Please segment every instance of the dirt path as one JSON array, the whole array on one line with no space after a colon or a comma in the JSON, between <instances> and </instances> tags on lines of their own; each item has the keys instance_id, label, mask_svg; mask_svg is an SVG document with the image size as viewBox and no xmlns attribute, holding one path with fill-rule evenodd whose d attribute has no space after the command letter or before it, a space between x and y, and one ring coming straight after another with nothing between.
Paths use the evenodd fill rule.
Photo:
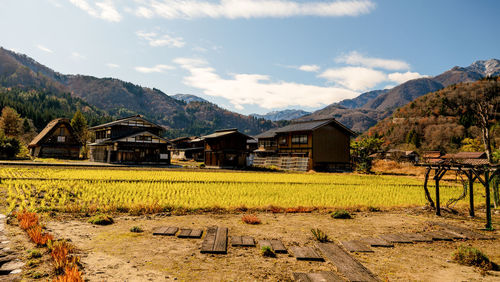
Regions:
<instances>
[{"instance_id":1,"label":"dirt path","mask_svg":"<svg viewBox=\"0 0 500 282\"><path fill-rule=\"evenodd\" d=\"M164 237L152 236L152 229L159 226L196 227L205 227L215 225L229 227L229 235L249 235L257 239L280 238L287 247L295 245L315 245L309 229L320 228L336 241L353 239L385 233L423 231L428 220L437 218L421 215L412 215L401 212L385 212L381 213L357 213L354 220L335 220L324 214L258 214L264 223L260 225L246 225L241 222L241 215L196 215L157 217L118 217L115 224L108 226L95 226L80 220L56 221L48 222L46 227L58 237L68 238L86 254L82 258L85 270L85 277L91 281L118 281L171 280L192 281L225 280L251 281L260 280L290 280L292 272L308 272L335 269L329 262L314 262L298 261L290 255L281 254L276 258L262 258L258 248L237 248L229 247L227 255L209 255L200 253L202 239L180 239L173 237ZM473 268L456 264L450 261L452 253L461 242L436 242L405 245L398 245L394 248L378 248L372 254L354 254L360 261L382 279L405 281L412 280L427 280L453 281L473 280L492 281L500 279L499 273L483 276ZM469 241L463 242L483 250L493 261L500 262L500 250L498 240L492 241ZM473 228L481 226L481 222L461 221L452 220L456 224ZM136 234L129 231L132 226L141 226L146 232Z\"/></svg>"}]
</instances>

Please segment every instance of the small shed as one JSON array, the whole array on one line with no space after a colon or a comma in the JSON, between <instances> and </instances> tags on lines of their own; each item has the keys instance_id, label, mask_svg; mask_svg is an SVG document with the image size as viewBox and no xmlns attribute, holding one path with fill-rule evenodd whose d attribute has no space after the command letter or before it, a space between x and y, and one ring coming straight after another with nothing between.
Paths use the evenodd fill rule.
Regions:
<instances>
[{"instance_id":1,"label":"small shed","mask_svg":"<svg viewBox=\"0 0 500 282\"><path fill-rule=\"evenodd\" d=\"M28 147L31 156L35 157L46 158L75 159L79 157L81 145L71 126L70 120L65 118L59 118L51 121L47 125L30 143Z\"/></svg>"},{"instance_id":2,"label":"small shed","mask_svg":"<svg viewBox=\"0 0 500 282\"><path fill-rule=\"evenodd\" d=\"M227 129L223 130L219 130L209 135L200 137L205 141L205 165L211 167L229 168L244 167L246 166L247 149L247 140L252 138L240 132L236 129Z\"/></svg>"}]
</instances>

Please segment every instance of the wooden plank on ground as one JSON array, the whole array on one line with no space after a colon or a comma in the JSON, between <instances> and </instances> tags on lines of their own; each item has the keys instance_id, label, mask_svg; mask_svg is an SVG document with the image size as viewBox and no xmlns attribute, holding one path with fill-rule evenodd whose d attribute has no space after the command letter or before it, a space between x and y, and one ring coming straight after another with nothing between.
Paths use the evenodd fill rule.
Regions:
<instances>
[{"instance_id":1,"label":"wooden plank on ground","mask_svg":"<svg viewBox=\"0 0 500 282\"><path fill-rule=\"evenodd\" d=\"M321 251L336 267L337 271L344 275L349 281L379 281L376 276L348 253L335 244L329 243L318 243L318 247Z\"/></svg>"},{"instance_id":2,"label":"wooden plank on ground","mask_svg":"<svg viewBox=\"0 0 500 282\"><path fill-rule=\"evenodd\" d=\"M467 239L467 236L460 234L457 233L449 230L443 229L445 230L440 230L440 232L442 232L446 234L448 234L454 239L460 240L460 239L462 240Z\"/></svg>"},{"instance_id":3,"label":"wooden plank on ground","mask_svg":"<svg viewBox=\"0 0 500 282\"><path fill-rule=\"evenodd\" d=\"M371 246L372 247L394 247L394 244L391 243L378 237L366 237L359 240Z\"/></svg>"},{"instance_id":4,"label":"wooden plank on ground","mask_svg":"<svg viewBox=\"0 0 500 282\"><path fill-rule=\"evenodd\" d=\"M182 228L177 236L179 238L201 238L203 231L204 230L198 229L192 229Z\"/></svg>"},{"instance_id":5,"label":"wooden plank on ground","mask_svg":"<svg viewBox=\"0 0 500 282\"><path fill-rule=\"evenodd\" d=\"M407 239L412 241L416 243L419 242L431 242L433 241L431 237L423 233L402 233L399 235L406 237Z\"/></svg>"},{"instance_id":6,"label":"wooden plank on ground","mask_svg":"<svg viewBox=\"0 0 500 282\"><path fill-rule=\"evenodd\" d=\"M293 277L294 281L307 282L331 282L344 281L344 279L343 279L333 272L329 271L321 271L323 272L309 273L293 273Z\"/></svg>"},{"instance_id":7,"label":"wooden plank on ground","mask_svg":"<svg viewBox=\"0 0 500 282\"><path fill-rule=\"evenodd\" d=\"M373 250L367 245L363 242L359 240L352 240L350 241L343 241L341 242L342 244L348 251L353 252L373 252Z\"/></svg>"},{"instance_id":8,"label":"wooden plank on ground","mask_svg":"<svg viewBox=\"0 0 500 282\"><path fill-rule=\"evenodd\" d=\"M207 228L207 232L202 244L201 253L227 254L227 239L228 229L224 227L214 227L216 226Z\"/></svg>"},{"instance_id":9,"label":"wooden plank on ground","mask_svg":"<svg viewBox=\"0 0 500 282\"><path fill-rule=\"evenodd\" d=\"M290 248L297 260L322 261L324 261L323 257L322 257L311 247L302 247L294 246Z\"/></svg>"},{"instance_id":10,"label":"wooden plank on ground","mask_svg":"<svg viewBox=\"0 0 500 282\"><path fill-rule=\"evenodd\" d=\"M451 241L453 240L453 236L451 236L451 234L439 231L428 231L430 232L425 232L424 234L431 237L434 241Z\"/></svg>"},{"instance_id":11,"label":"wooden plank on ground","mask_svg":"<svg viewBox=\"0 0 500 282\"><path fill-rule=\"evenodd\" d=\"M287 250L281 241L277 239L272 239L274 240L270 240L271 245L275 253L287 253Z\"/></svg>"},{"instance_id":12,"label":"wooden plank on ground","mask_svg":"<svg viewBox=\"0 0 500 282\"><path fill-rule=\"evenodd\" d=\"M494 237L488 236L483 234L466 228L453 225L445 223L437 222L430 222L431 224L439 226L444 228L448 230L464 236L468 239L481 240L487 240L494 239Z\"/></svg>"},{"instance_id":13,"label":"wooden plank on ground","mask_svg":"<svg viewBox=\"0 0 500 282\"><path fill-rule=\"evenodd\" d=\"M271 243L269 240L259 240L259 244L260 248L261 249L265 247L269 247L272 251L273 249Z\"/></svg>"},{"instance_id":14,"label":"wooden plank on ground","mask_svg":"<svg viewBox=\"0 0 500 282\"><path fill-rule=\"evenodd\" d=\"M401 236L398 234L382 234L384 235L380 235L379 237L386 241L393 243L404 243L409 244L413 243L413 241L407 238L405 238Z\"/></svg>"},{"instance_id":15,"label":"wooden plank on ground","mask_svg":"<svg viewBox=\"0 0 500 282\"><path fill-rule=\"evenodd\" d=\"M158 227L153 230L153 235L170 236L174 236L177 232L180 229L177 227Z\"/></svg>"},{"instance_id":16,"label":"wooden plank on ground","mask_svg":"<svg viewBox=\"0 0 500 282\"><path fill-rule=\"evenodd\" d=\"M232 236L231 239L232 246L237 247L255 247L255 241L253 237L245 236Z\"/></svg>"}]
</instances>

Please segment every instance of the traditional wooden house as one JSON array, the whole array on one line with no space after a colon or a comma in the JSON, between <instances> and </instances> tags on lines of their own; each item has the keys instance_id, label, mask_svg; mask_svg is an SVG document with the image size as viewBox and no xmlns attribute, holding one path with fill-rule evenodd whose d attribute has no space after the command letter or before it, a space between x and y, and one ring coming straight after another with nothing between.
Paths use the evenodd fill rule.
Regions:
<instances>
[{"instance_id":1,"label":"traditional wooden house","mask_svg":"<svg viewBox=\"0 0 500 282\"><path fill-rule=\"evenodd\" d=\"M255 152L262 158L272 160L271 163L285 169L300 170L308 170L312 169L321 171L344 170L350 169L350 137L357 135L352 131L334 119L325 119L293 123L284 127L271 130L255 136L258 139L259 147ZM257 162L262 162L262 159L256 158Z\"/></svg>"},{"instance_id":2,"label":"traditional wooden house","mask_svg":"<svg viewBox=\"0 0 500 282\"><path fill-rule=\"evenodd\" d=\"M49 122L45 128L34 138L28 146L31 156L35 157L46 158L77 159L79 156L81 145L72 128L69 119L63 118L59 118Z\"/></svg>"},{"instance_id":3,"label":"traditional wooden house","mask_svg":"<svg viewBox=\"0 0 500 282\"><path fill-rule=\"evenodd\" d=\"M171 159L183 160L187 160L204 161L204 140L195 136L191 137L182 137L170 140L172 144L170 148L171 154Z\"/></svg>"},{"instance_id":4,"label":"traditional wooden house","mask_svg":"<svg viewBox=\"0 0 500 282\"><path fill-rule=\"evenodd\" d=\"M246 167L247 147L247 140L252 138L234 129L218 130L215 133L201 137L205 142L205 165L211 167L231 168L240 167Z\"/></svg>"},{"instance_id":5,"label":"traditional wooden house","mask_svg":"<svg viewBox=\"0 0 500 282\"><path fill-rule=\"evenodd\" d=\"M90 149L90 160L98 162L117 163L146 164L170 164L170 154L168 148L169 142L165 139L160 137L163 131L163 127L145 119L141 115L136 115L93 127L89 129L95 133L95 142L89 145Z\"/></svg>"}]
</instances>

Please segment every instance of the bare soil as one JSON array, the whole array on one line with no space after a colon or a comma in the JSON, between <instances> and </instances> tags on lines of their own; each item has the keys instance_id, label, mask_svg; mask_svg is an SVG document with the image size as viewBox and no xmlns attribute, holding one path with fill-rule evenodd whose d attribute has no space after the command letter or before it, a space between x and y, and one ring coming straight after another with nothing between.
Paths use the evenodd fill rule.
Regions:
<instances>
[{"instance_id":1,"label":"bare soil","mask_svg":"<svg viewBox=\"0 0 500 282\"><path fill-rule=\"evenodd\" d=\"M163 215L149 216L116 216L114 224L107 226L98 226L87 223L85 218L54 219L45 221L48 230L58 238L67 238L81 251L84 276L90 281L165 281L169 280L192 281L252 281L259 280L282 281L291 280L292 272L312 272L336 269L330 262L317 262L297 261L291 254L278 254L276 258L265 258L261 256L259 248L237 248L229 246L227 255L210 255L200 253L202 239L181 239L174 237L152 236L152 230L157 226L173 226L189 228L204 228L215 225L229 227L229 235L240 235L253 236L256 240L278 238L288 247L295 245L315 246L310 228L320 228L335 242L394 232L420 232L431 228L426 222L430 220L441 221L477 230L483 226L483 221L458 216L439 218L418 209L382 212L357 212L351 220L332 219L328 214L320 213L298 214L282 214L262 213L256 214L263 222L259 225L248 225L241 221L242 214L213 214L170 216ZM398 244L393 248L374 248L375 253L359 254L352 254L382 280L403 281L500 281L500 273L492 271L484 273L473 267L459 265L450 260L453 252L460 244L471 245L481 250L494 262L500 263L500 239L479 241L419 243L406 245ZM131 233L130 228L137 225L143 229L144 233ZM495 213L494 218L495 227L499 228L500 216ZM500 231L486 233L500 238Z\"/></svg>"}]
</instances>

